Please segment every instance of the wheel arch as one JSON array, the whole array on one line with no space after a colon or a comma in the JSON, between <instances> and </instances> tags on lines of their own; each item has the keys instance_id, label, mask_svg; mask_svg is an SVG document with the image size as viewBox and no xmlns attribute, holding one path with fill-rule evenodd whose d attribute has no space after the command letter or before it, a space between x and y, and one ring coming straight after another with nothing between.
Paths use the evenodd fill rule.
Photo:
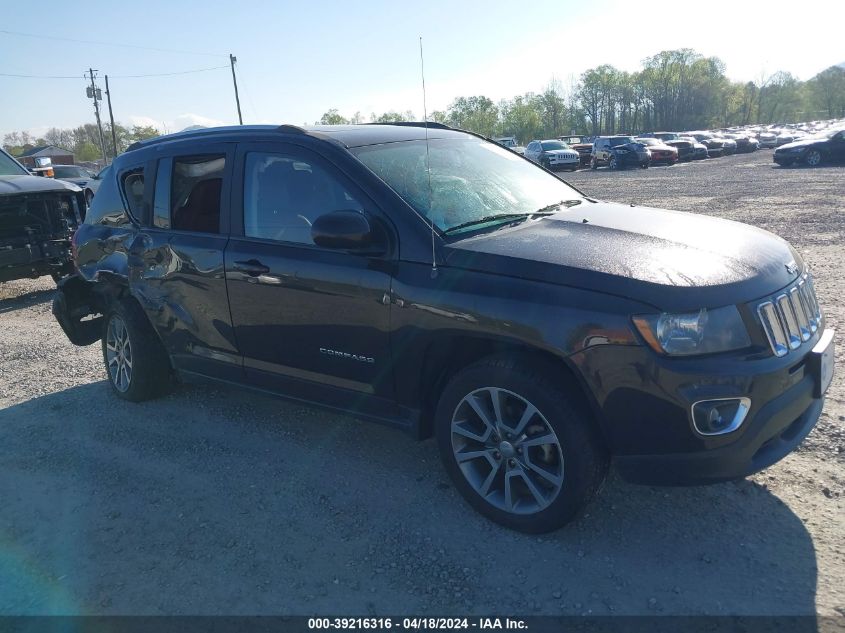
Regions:
<instances>
[{"instance_id":1,"label":"wheel arch","mask_svg":"<svg viewBox=\"0 0 845 633\"><path fill-rule=\"evenodd\" d=\"M425 348L422 360L418 394L420 411L419 438L427 438L434 434L434 416L441 392L448 382L461 370L486 358L506 358L525 363L543 366L590 416L599 434L606 443L603 426L600 422L600 409L587 385L574 365L564 356L522 343L483 337L469 337L464 334L439 337Z\"/></svg>"},{"instance_id":2,"label":"wheel arch","mask_svg":"<svg viewBox=\"0 0 845 633\"><path fill-rule=\"evenodd\" d=\"M99 298L98 306L104 315L115 302L130 302L136 306L159 341L166 350L164 343L159 332L152 322L142 300L135 293L126 279L119 275L101 272L95 285L94 291Z\"/></svg>"}]
</instances>

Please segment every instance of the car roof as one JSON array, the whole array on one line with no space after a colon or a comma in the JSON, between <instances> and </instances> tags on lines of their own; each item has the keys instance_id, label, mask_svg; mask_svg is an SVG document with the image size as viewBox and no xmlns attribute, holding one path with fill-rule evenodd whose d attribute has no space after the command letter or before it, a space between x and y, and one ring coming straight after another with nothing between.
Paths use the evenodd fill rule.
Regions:
<instances>
[{"instance_id":1,"label":"car roof","mask_svg":"<svg viewBox=\"0 0 845 633\"><path fill-rule=\"evenodd\" d=\"M132 151L171 141L214 138L221 141L260 136L266 138L275 134L302 135L336 142L347 148L386 143L429 139L455 138L467 138L475 135L460 130L456 130L442 124L431 122L426 125L422 122L398 122L383 124L322 125L308 126L280 125L255 125L231 126L196 129L157 137L135 143L129 147L127 151Z\"/></svg>"}]
</instances>

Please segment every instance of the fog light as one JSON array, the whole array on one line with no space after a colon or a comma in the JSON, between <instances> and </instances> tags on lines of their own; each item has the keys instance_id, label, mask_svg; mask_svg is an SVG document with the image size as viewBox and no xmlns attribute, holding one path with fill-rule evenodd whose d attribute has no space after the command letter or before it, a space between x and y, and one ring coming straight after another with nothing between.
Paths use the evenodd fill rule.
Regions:
<instances>
[{"instance_id":1,"label":"fog light","mask_svg":"<svg viewBox=\"0 0 845 633\"><path fill-rule=\"evenodd\" d=\"M692 415L695 428L701 435L719 435L729 433L737 429L743 422L750 408L751 400L745 396L738 398L729 398L706 400L699 401L692 405Z\"/></svg>"}]
</instances>

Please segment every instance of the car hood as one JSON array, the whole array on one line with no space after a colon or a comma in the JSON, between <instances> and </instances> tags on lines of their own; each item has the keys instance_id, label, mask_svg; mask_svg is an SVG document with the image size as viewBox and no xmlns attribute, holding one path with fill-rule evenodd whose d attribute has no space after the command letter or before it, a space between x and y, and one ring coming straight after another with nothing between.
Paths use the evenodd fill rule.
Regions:
<instances>
[{"instance_id":1,"label":"car hood","mask_svg":"<svg viewBox=\"0 0 845 633\"><path fill-rule=\"evenodd\" d=\"M56 177L55 180L60 180L72 183L80 186L84 186L91 178L76 177L72 177L60 178Z\"/></svg>"},{"instance_id":2,"label":"car hood","mask_svg":"<svg viewBox=\"0 0 845 633\"><path fill-rule=\"evenodd\" d=\"M799 148L808 147L816 144L825 140L826 139L820 138L806 138L783 144L776 151L781 152L779 151L787 150L793 148Z\"/></svg>"},{"instance_id":3,"label":"car hood","mask_svg":"<svg viewBox=\"0 0 845 633\"><path fill-rule=\"evenodd\" d=\"M804 267L801 258L786 241L764 230L736 222L689 213L610 203L586 201L565 211L455 242L447 246L447 265L583 288L630 298L666 311L687 311L746 302L773 293L793 281L800 273L787 270L787 264L795 263L800 272Z\"/></svg>"},{"instance_id":4,"label":"car hood","mask_svg":"<svg viewBox=\"0 0 845 633\"><path fill-rule=\"evenodd\" d=\"M26 175L20 175L0 176L0 195L16 195L26 193L37 193L55 191L79 192L80 188L73 184L68 182L51 178Z\"/></svg>"},{"instance_id":5,"label":"car hood","mask_svg":"<svg viewBox=\"0 0 845 633\"><path fill-rule=\"evenodd\" d=\"M616 151L621 150L630 151L639 153L643 153L649 150L648 146L636 142L634 143L628 143L615 146L611 148L611 151L616 150Z\"/></svg>"}]
</instances>

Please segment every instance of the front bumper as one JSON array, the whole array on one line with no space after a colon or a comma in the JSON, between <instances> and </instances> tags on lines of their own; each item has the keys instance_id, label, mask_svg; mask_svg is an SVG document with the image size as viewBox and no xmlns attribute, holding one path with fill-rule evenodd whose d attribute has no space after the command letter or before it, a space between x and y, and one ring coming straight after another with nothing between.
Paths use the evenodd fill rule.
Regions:
<instances>
[{"instance_id":1,"label":"front bumper","mask_svg":"<svg viewBox=\"0 0 845 633\"><path fill-rule=\"evenodd\" d=\"M800 383L765 405L759 410L736 442L720 448L689 454L619 456L615 460L617 471L628 482L655 485L689 485L706 484L743 478L768 467L779 461L795 449L811 431L819 418L824 404L824 398L813 398L814 381L806 376Z\"/></svg>"},{"instance_id":2,"label":"front bumper","mask_svg":"<svg viewBox=\"0 0 845 633\"><path fill-rule=\"evenodd\" d=\"M773 161L778 164L784 166L793 164L799 161L802 156L802 152L792 153L778 153L776 152L773 156Z\"/></svg>"},{"instance_id":3,"label":"front bumper","mask_svg":"<svg viewBox=\"0 0 845 633\"><path fill-rule=\"evenodd\" d=\"M70 242L66 239L56 239L51 237L21 244L4 246L0 245L0 282L39 276L52 273L65 273L71 271L71 263Z\"/></svg>"},{"instance_id":4,"label":"front bumper","mask_svg":"<svg viewBox=\"0 0 845 633\"><path fill-rule=\"evenodd\" d=\"M552 158L547 160L548 169L577 169L580 164L580 157L576 156L571 158Z\"/></svg>"},{"instance_id":5,"label":"front bumper","mask_svg":"<svg viewBox=\"0 0 845 633\"><path fill-rule=\"evenodd\" d=\"M640 167L648 165L651 163L651 158L649 154L632 153L622 154L617 154L617 160L621 168L636 167Z\"/></svg>"},{"instance_id":6,"label":"front bumper","mask_svg":"<svg viewBox=\"0 0 845 633\"><path fill-rule=\"evenodd\" d=\"M571 356L595 399L604 435L620 475L628 481L654 485L695 485L742 478L774 464L796 448L817 422L824 404L817 351L812 350L824 337L821 328L801 349L801 355L794 352L780 358L759 353L729 357L672 359L658 356L645 347L597 346ZM696 431L691 418L691 405L700 399L746 397L751 398L751 409L743 422L735 431L721 435L703 436Z\"/></svg>"},{"instance_id":7,"label":"front bumper","mask_svg":"<svg viewBox=\"0 0 845 633\"><path fill-rule=\"evenodd\" d=\"M651 164L674 164L678 162L678 157L677 153L668 153L651 152Z\"/></svg>"}]
</instances>

